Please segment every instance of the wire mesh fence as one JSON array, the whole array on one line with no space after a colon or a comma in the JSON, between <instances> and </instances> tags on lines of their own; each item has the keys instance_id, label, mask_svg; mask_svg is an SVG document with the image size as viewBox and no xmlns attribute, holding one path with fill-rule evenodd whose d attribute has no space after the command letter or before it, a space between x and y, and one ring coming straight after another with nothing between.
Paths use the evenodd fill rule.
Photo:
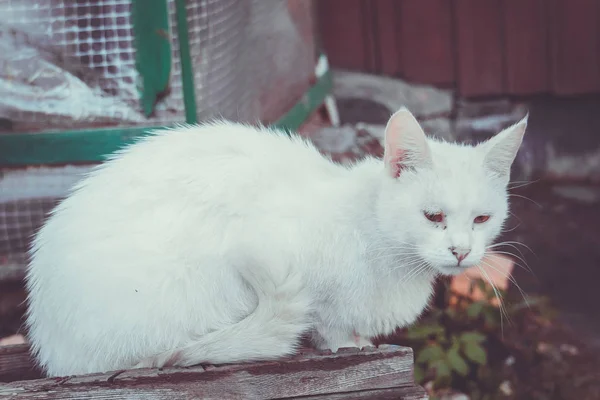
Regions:
<instances>
[{"instance_id":1,"label":"wire mesh fence","mask_svg":"<svg viewBox=\"0 0 600 400\"><path fill-rule=\"evenodd\" d=\"M0 0L0 135L39 132L50 130L87 129L116 126L152 126L183 122L185 115L175 0L167 0L172 59L168 93L157 102L153 115L145 117L140 104L140 77L136 68L136 51L131 14L132 0ZM187 0L186 5L189 43L198 116L200 120L218 117L247 122L273 122L293 106L313 81L316 54L311 0ZM62 167L22 170L0 170L0 263L22 262L31 236L43 221L47 212L90 167Z\"/></svg>"}]
</instances>

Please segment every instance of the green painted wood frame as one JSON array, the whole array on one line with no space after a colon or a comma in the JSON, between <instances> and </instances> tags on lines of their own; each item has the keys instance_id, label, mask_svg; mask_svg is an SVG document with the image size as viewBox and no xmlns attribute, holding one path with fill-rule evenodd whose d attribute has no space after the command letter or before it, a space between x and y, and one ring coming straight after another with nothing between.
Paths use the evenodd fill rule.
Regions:
<instances>
[{"instance_id":1,"label":"green painted wood frame","mask_svg":"<svg viewBox=\"0 0 600 400\"><path fill-rule=\"evenodd\" d=\"M172 64L172 52L169 31L169 20L167 0L132 0L131 15L136 53L136 66L139 76L140 103L142 111L146 117L151 116L154 110L154 106L162 94L168 90ZM181 11L177 9L177 16Z\"/></svg>"},{"instance_id":2,"label":"green painted wood frame","mask_svg":"<svg viewBox=\"0 0 600 400\"><path fill-rule=\"evenodd\" d=\"M35 165L52 165L101 162L108 155L157 129L165 128L167 126L148 126L146 127L131 127L41 132L37 133L24 133L0 135L0 167L19 167ZM136 46L142 45L145 49L136 61L139 69L145 63L157 63L154 70L146 66L140 69L140 74L143 76L140 97L141 106L145 113L151 112L159 96L169 82L165 72L170 71L171 59L165 55L164 28L165 19L160 16L151 16L146 19L153 23L135 24ZM323 103L326 96L331 92L333 85L331 71L326 71L307 91L296 105L272 125L285 130L294 131ZM185 110L185 123L197 123L192 64L189 49L185 0L175 0L182 69L181 70ZM136 8L136 3L147 0L133 0L133 10L144 10L148 5L144 2L144 7ZM133 18L142 18L147 12L135 12ZM160 44L152 48L152 40L156 41L158 36ZM156 9L163 13L166 9L158 5ZM154 2L167 4L165 0L151 0Z\"/></svg>"},{"instance_id":3,"label":"green painted wood frame","mask_svg":"<svg viewBox=\"0 0 600 400\"><path fill-rule=\"evenodd\" d=\"M44 165L78 163L90 163L103 161L105 156L134 141L138 138L148 134L153 130L164 128L164 126L154 126L150 127L133 127L85 130L77 130L53 132L9 134L0 136L0 167L16 167L32 165ZM291 131L297 130L302 124L323 102L325 98L331 91L333 83L330 70L316 81L314 85L308 89L301 100L289 111L273 125L279 128Z\"/></svg>"}]
</instances>

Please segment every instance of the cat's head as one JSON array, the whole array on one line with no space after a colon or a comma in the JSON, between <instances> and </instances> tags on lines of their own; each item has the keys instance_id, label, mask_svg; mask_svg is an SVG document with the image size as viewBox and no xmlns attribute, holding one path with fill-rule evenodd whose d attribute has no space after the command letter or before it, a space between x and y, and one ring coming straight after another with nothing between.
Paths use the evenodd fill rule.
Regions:
<instances>
[{"instance_id":1,"label":"cat's head","mask_svg":"<svg viewBox=\"0 0 600 400\"><path fill-rule=\"evenodd\" d=\"M507 189L511 167L522 141L527 123L527 118L499 133L489 140L474 146L443 142L427 138L419 124L408 110L402 109L390 118L385 133L384 180L377 208L377 218L381 229L387 238L392 240L400 252L408 255L408 263L414 267L428 265L442 274L459 274L464 268L480 264L488 247L500 233L508 214L508 198Z\"/></svg>"}]
</instances>

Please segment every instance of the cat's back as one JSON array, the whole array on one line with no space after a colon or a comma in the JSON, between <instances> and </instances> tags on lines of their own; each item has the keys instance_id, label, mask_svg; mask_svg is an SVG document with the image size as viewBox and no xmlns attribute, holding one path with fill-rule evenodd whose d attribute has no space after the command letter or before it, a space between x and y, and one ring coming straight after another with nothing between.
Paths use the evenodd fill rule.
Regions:
<instances>
[{"instance_id":1,"label":"cat's back","mask_svg":"<svg viewBox=\"0 0 600 400\"><path fill-rule=\"evenodd\" d=\"M172 200L192 196L199 200L206 199L209 195L220 196L224 200L242 190L246 197L263 194L269 190L284 190L288 187L313 181L316 177L339 176L343 169L326 159L308 142L295 135L290 136L280 131L223 121L161 130L118 152L81 182L71 198L89 196L97 201L110 194L111 200L119 197L123 201L145 198L149 199L168 196Z\"/></svg>"},{"instance_id":2,"label":"cat's back","mask_svg":"<svg viewBox=\"0 0 600 400\"><path fill-rule=\"evenodd\" d=\"M141 181L156 181L156 177L161 177L163 183L178 182L191 190L196 182L201 187L204 180L212 181L211 187L215 187L217 182L227 183L230 190L232 184L255 184L258 177L272 181L279 175L287 177L278 182L281 186L293 179L311 178L311 174L338 174L340 168L321 156L319 152L309 143L296 135L289 136L283 132L263 127L259 128L243 124L221 121L200 125L181 127L160 131L119 153L99 171L106 175L113 174L122 177L131 177ZM208 188L202 187L202 192Z\"/></svg>"},{"instance_id":3,"label":"cat's back","mask_svg":"<svg viewBox=\"0 0 600 400\"><path fill-rule=\"evenodd\" d=\"M192 241L186 242L186 238L197 237L218 243L230 232L234 223L239 223L244 229L255 220L268 225L270 217L274 222L282 216L277 213L292 214L312 200L310 186L321 180L327 180L344 174L346 170L322 157L314 147L296 136L289 137L285 133L228 122L216 122L197 126L182 127L158 132L119 152L80 182L71 195L60 204L37 236L34 246L40 251L52 243L60 242L61 247L70 246L77 249L118 240L109 247L124 246L141 248L154 252L171 242L179 246L198 246Z\"/></svg>"}]
</instances>

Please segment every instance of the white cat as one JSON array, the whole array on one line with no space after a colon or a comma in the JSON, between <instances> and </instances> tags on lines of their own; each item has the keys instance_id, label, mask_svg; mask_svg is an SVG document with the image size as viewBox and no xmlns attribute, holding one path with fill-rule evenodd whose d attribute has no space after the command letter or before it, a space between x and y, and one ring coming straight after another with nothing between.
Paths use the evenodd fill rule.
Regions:
<instances>
[{"instance_id":1,"label":"white cat","mask_svg":"<svg viewBox=\"0 0 600 400\"><path fill-rule=\"evenodd\" d=\"M28 334L40 365L52 376L151 366L223 363L277 358L294 353L302 334L310 334L316 346L335 350L341 347L370 345L369 338L389 333L414 321L428 304L436 274L455 274L480 262L492 240L498 235L507 215L507 187L510 169L526 129L526 119L476 147L428 140L410 112L403 108L391 117L386 129L384 161L368 158L349 168L330 162L305 140L267 129L224 122L161 131L116 154L77 185L72 194L58 206L34 240L27 280L29 293Z\"/></svg>"}]
</instances>

